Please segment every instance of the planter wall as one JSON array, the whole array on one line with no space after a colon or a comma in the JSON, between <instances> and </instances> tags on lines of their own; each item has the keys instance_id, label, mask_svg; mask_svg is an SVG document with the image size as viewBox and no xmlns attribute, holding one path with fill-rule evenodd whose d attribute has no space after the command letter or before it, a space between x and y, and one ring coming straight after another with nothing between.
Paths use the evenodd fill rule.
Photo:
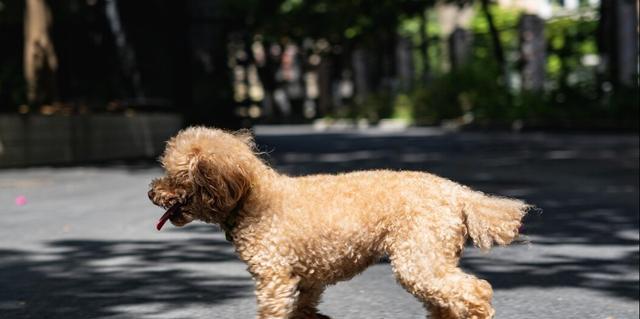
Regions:
<instances>
[{"instance_id":1,"label":"planter wall","mask_svg":"<svg viewBox=\"0 0 640 319\"><path fill-rule=\"evenodd\" d=\"M68 164L109 160L154 157L162 152L166 140L177 132L182 127L182 117L176 114L158 113L138 113L133 115L115 114L80 115L75 116L7 115L0 115L0 167L54 164Z\"/></svg>"}]
</instances>

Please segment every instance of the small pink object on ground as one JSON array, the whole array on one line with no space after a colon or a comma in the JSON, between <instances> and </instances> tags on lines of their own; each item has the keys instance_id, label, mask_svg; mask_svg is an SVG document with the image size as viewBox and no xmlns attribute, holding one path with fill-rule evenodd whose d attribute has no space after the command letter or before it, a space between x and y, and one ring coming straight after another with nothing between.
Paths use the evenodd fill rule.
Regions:
<instances>
[{"instance_id":1,"label":"small pink object on ground","mask_svg":"<svg viewBox=\"0 0 640 319\"><path fill-rule=\"evenodd\" d=\"M21 196L16 197L15 202L16 205L21 206L25 205L27 202L27 201L26 197L21 195Z\"/></svg>"}]
</instances>

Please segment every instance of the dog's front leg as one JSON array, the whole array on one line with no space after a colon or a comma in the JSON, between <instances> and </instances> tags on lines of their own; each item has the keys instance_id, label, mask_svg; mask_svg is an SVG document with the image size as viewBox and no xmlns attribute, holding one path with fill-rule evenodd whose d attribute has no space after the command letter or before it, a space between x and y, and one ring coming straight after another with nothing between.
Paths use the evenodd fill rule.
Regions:
<instances>
[{"instance_id":1,"label":"dog's front leg","mask_svg":"<svg viewBox=\"0 0 640 319\"><path fill-rule=\"evenodd\" d=\"M258 319L289 319L294 310L298 295L298 289L299 277L293 276L287 272L281 273L271 273L267 275L262 274L257 277L256 292L258 304Z\"/></svg>"}]
</instances>

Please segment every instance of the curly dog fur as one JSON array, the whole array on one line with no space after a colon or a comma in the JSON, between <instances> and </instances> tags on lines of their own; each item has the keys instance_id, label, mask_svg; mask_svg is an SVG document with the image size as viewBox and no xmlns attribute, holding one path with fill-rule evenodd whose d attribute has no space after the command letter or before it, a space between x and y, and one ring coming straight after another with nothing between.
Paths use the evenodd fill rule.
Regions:
<instances>
[{"instance_id":1,"label":"curly dog fur","mask_svg":"<svg viewBox=\"0 0 640 319\"><path fill-rule=\"evenodd\" d=\"M245 262L256 283L259 318L329 318L316 312L322 291L329 285L352 278L383 256L388 256L399 283L424 304L432 318L492 318L495 312L491 305L492 289L488 282L463 272L457 265L467 238L480 248L489 249L494 243L506 245L515 239L528 206L523 201L489 196L446 179L422 172L375 170L340 174L291 177L279 173L264 163L256 154L253 140L247 132L228 133L217 129L194 127L182 131L169 141L161 161L167 175L152 182L149 197L155 204L166 208L182 202L182 212L170 219L174 225L181 226L193 220L222 224L234 213L234 227L226 227L239 257Z\"/></svg>"}]
</instances>

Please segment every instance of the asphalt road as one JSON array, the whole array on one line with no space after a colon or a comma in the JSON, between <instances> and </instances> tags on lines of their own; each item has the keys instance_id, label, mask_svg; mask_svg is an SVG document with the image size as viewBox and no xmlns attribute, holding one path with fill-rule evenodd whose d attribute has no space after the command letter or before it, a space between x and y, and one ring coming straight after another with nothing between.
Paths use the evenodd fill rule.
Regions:
<instances>
[{"instance_id":1,"label":"asphalt road","mask_svg":"<svg viewBox=\"0 0 640 319\"><path fill-rule=\"evenodd\" d=\"M430 129L413 129L401 132L367 131L342 131L318 133L307 127L258 128L258 141L268 160L279 169L293 175L379 168L426 170L488 192L522 198L540 207L543 212L530 214L526 220L527 242L482 253L472 248L466 249L462 264L464 268L491 282L495 290L494 304L499 318L639 318L638 136L615 135L472 133L447 133ZM162 173L155 163L113 164L108 165L62 168L0 169L0 318L253 318L256 309L252 288L253 283L222 234L210 225L195 224L179 229L170 226L157 233L153 224L163 211L151 205L146 197L148 182ZM349 282L341 283L328 289L320 309L335 318L425 318L422 306L395 283L388 264L381 262ZM17 196L26 196L26 205L15 204Z\"/></svg>"}]
</instances>

